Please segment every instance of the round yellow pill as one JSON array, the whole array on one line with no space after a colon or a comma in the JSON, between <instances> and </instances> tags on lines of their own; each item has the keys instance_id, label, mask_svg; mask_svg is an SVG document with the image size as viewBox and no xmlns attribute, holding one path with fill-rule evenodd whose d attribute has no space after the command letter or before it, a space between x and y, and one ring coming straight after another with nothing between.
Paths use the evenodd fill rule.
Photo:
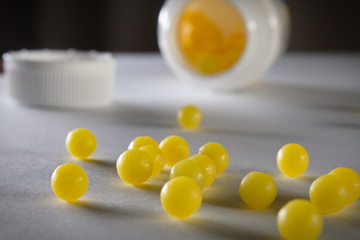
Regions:
<instances>
[{"instance_id":1,"label":"round yellow pill","mask_svg":"<svg viewBox=\"0 0 360 240\"><path fill-rule=\"evenodd\" d=\"M352 203L358 200L360 196L360 181L358 173L353 169L344 167L339 167L334 169L327 174L332 175L333 175L339 178L340 181L347 187L349 191L349 195L348 204Z\"/></svg>"},{"instance_id":2,"label":"round yellow pill","mask_svg":"<svg viewBox=\"0 0 360 240\"><path fill-rule=\"evenodd\" d=\"M269 206L275 199L277 195L277 187L275 182L272 176L268 174L260 172L254 171L247 174L243 179L240 184L239 189L239 193L242 199L250 208L259 209L265 208Z\"/></svg>"},{"instance_id":3,"label":"round yellow pill","mask_svg":"<svg viewBox=\"0 0 360 240\"><path fill-rule=\"evenodd\" d=\"M323 226L323 219L317 208L312 203L307 200L300 199L292 200L282 207L278 213L277 218L277 224L278 230L281 235L284 239L299 240L305 240L303 239L312 240L317 239L321 233Z\"/></svg>"},{"instance_id":4,"label":"round yellow pill","mask_svg":"<svg viewBox=\"0 0 360 240\"><path fill-rule=\"evenodd\" d=\"M79 198L86 193L88 186L88 178L85 170L76 164L72 163L65 163L65 164L58 166L54 171L51 177L51 186L54 193L57 197L63 200L70 202L76 201Z\"/></svg>"},{"instance_id":5,"label":"round yellow pill","mask_svg":"<svg viewBox=\"0 0 360 240\"><path fill-rule=\"evenodd\" d=\"M189 129L193 129L197 128L200 124L202 120L202 114L200 110L200 109L195 106L191 105L187 105L178 110L177 114L177 118L178 122L182 128Z\"/></svg>"},{"instance_id":6,"label":"round yellow pill","mask_svg":"<svg viewBox=\"0 0 360 240\"><path fill-rule=\"evenodd\" d=\"M192 215L200 208L202 200L202 194L201 190L196 182L190 178L185 176L181 176L172 179L167 182L162 189L160 194L161 202L163 209L169 214L180 219L188 217Z\"/></svg>"},{"instance_id":7,"label":"round yellow pill","mask_svg":"<svg viewBox=\"0 0 360 240\"><path fill-rule=\"evenodd\" d=\"M140 137L136 137L129 145L128 149L139 148L140 148L147 145L153 145L158 147L158 144L156 140L149 136L138 136Z\"/></svg>"},{"instance_id":8,"label":"round yellow pill","mask_svg":"<svg viewBox=\"0 0 360 240\"><path fill-rule=\"evenodd\" d=\"M284 174L290 177L296 177L301 175L307 170L309 163L309 157L307 152L305 148L298 144L293 143L285 145L278 151L278 153L276 159L277 165L280 171Z\"/></svg>"},{"instance_id":9,"label":"round yellow pill","mask_svg":"<svg viewBox=\"0 0 360 240\"><path fill-rule=\"evenodd\" d=\"M165 164L165 159L164 155L161 151L158 146L152 145L147 145L140 148L139 149L145 152L150 156L153 161L153 171L151 176L154 176L159 174L162 170Z\"/></svg>"},{"instance_id":10,"label":"round yellow pill","mask_svg":"<svg viewBox=\"0 0 360 240\"><path fill-rule=\"evenodd\" d=\"M202 189L205 185L207 180L205 171L199 162L190 159L186 159L178 162L171 168L170 175L170 179L181 176L185 176L190 178L194 180L199 186Z\"/></svg>"},{"instance_id":11,"label":"round yellow pill","mask_svg":"<svg viewBox=\"0 0 360 240\"><path fill-rule=\"evenodd\" d=\"M216 168L217 174L224 172L227 168L229 164L229 156L228 152L225 147L218 143L212 142L211 142L204 144L199 150L199 154L202 154L207 156L213 161Z\"/></svg>"},{"instance_id":12,"label":"round yellow pill","mask_svg":"<svg viewBox=\"0 0 360 240\"><path fill-rule=\"evenodd\" d=\"M145 152L139 149L131 149L122 153L118 159L116 165L118 174L121 179L125 182L129 184L136 185L142 184L150 178L153 171L153 162L150 156Z\"/></svg>"},{"instance_id":13,"label":"round yellow pill","mask_svg":"<svg viewBox=\"0 0 360 240\"><path fill-rule=\"evenodd\" d=\"M205 172L206 177L206 181L205 186L209 186L214 182L216 175L216 168L213 162L208 156L201 154L195 154L188 159L193 160L194 160L200 163L200 164L203 168Z\"/></svg>"},{"instance_id":14,"label":"round yellow pill","mask_svg":"<svg viewBox=\"0 0 360 240\"><path fill-rule=\"evenodd\" d=\"M190 149L189 145L185 139L181 137L177 136L169 136L162 140L162 141L159 146L165 157L165 163L171 167L177 163L179 161L188 158L190 154Z\"/></svg>"},{"instance_id":15,"label":"round yellow pill","mask_svg":"<svg viewBox=\"0 0 360 240\"><path fill-rule=\"evenodd\" d=\"M78 128L71 131L67 134L65 145L66 145L66 148L70 155L80 159L85 159L93 153L96 149L97 143L95 135L89 130L84 128Z\"/></svg>"},{"instance_id":16,"label":"round yellow pill","mask_svg":"<svg viewBox=\"0 0 360 240\"><path fill-rule=\"evenodd\" d=\"M309 192L310 199L313 204L319 209L322 214L328 214L335 213L339 211L347 204L348 200L348 190L346 186L336 177L332 175L325 175L318 178L311 184Z\"/></svg>"}]
</instances>

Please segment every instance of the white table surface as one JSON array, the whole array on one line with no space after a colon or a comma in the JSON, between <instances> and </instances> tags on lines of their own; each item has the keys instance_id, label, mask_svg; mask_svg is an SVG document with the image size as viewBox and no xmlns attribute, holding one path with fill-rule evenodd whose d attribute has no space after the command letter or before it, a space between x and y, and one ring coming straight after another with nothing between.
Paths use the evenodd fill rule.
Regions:
<instances>
[{"instance_id":1,"label":"white table surface","mask_svg":"<svg viewBox=\"0 0 360 240\"><path fill-rule=\"evenodd\" d=\"M182 85L168 70L158 54L130 54L118 56L118 77L116 99L112 107L89 110L60 110L24 107L5 100L2 88L4 79L0 78L0 239L87 239L202 239L225 238L250 239L280 239L276 226L276 215L279 208L291 198L308 198L308 189L312 180L338 166L348 166L360 172L360 54L330 54L289 54L276 63L261 81L249 89L235 93L214 93L201 89ZM115 165L117 157L125 150L132 139L141 135L149 135L160 141L168 135L180 135L188 140L194 154L202 144L211 141L219 142L228 148L231 158L229 169L217 179L214 185L204 190L202 206L198 212L186 220L178 220L167 215L162 209L159 198L160 189L167 178L166 170L156 178L149 181L141 188L133 187L122 182L117 175ZM253 170L264 171L273 175L279 187L278 199L267 209L258 211L247 209L238 196L238 186L243 176ZM67 162L75 162L87 171L90 181L88 192L75 205L57 199L53 194L50 185L50 176L57 166ZM360 239L360 206L359 201L336 214L325 216L325 224L321 239ZM304 177L292 179L282 176L276 166L275 157L279 147L290 142L297 142L307 147L311 160L309 168ZM64 143L67 132L78 127L90 128L98 138L98 148L91 161L76 160L67 154ZM196 104L203 110L204 120L199 131L183 131L176 124L176 109L186 104Z\"/></svg>"}]
</instances>

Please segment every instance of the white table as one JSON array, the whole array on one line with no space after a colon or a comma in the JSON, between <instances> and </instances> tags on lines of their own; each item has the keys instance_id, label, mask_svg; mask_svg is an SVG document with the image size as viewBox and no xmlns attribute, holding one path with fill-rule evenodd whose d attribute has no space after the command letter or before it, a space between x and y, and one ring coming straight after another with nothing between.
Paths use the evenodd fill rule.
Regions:
<instances>
[{"instance_id":1,"label":"white table","mask_svg":"<svg viewBox=\"0 0 360 240\"><path fill-rule=\"evenodd\" d=\"M85 239L201 239L224 238L253 239L279 239L275 220L278 209L289 200L295 198L308 198L308 189L313 179L339 166L351 167L360 172L360 54L289 54L277 63L263 78L261 82L246 90L234 93L212 93L202 89L181 85L168 70L158 54L130 54L118 56L118 79L116 100L112 107L84 111L29 108L5 101L2 90L3 78L0 81L0 239ZM219 142L228 148L231 158L230 168L217 179L214 185L204 190L204 201L199 211L191 217L181 221L168 216L162 209L159 199L159 192L167 177L166 170L156 178L149 181L141 189L127 185L118 178L115 167L116 158L125 150L132 139L141 135L149 135L160 141L168 135L180 135L188 140L194 154L202 144L211 141ZM267 210L257 211L247 209L238 196L238 186L243 176L253 170L264 171L274 175L280 191L277 200ZM54 197L50 185L50 176L57 166L67 162L74 162L86 169L90 180L89 190L77 204L69 204ZM337 214L325 217L325 224L321 239L360 239L360 205L358 201ZM275 157L279 147L290 142L296 142L305 146L310 154L311 162L305 176L291 180L281 175L276 166ZM98 148L91 161L81 161L68 156L64 146L65 137L68 131L78 127L90 128L98 138ZM203 125L199 131L183 131L177 125L175 118L177 109L188 103L200 106L204 115Z\"/></svg>"}]
</instances>

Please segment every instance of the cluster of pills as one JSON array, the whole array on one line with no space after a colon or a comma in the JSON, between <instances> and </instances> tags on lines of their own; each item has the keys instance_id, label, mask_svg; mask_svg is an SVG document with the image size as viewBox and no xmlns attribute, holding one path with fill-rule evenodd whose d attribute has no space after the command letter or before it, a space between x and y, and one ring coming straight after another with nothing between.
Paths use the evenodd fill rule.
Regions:
<instances>
[{"instance_id":1,"label":"cluster of pills","mask_svg":"<svg viewBox=\"0 0 360 240\"><path fill-rule=\"evenodd\" d=\"M65 164L58 166L54 171L51 177L51 186L54 193L57 197L66 201L71 202L75 201L87 192L88 184L89 180L85 170L76 164L74 163L65 163ZM95 135L91 131L87 129L82 128L78 128L69 132L66 138L65 143L67 151L73 156L80 159L85 159L91 155L96 149L97 143Z\"/></svg>"},{"instance_id":2,"label":"cluster of pills","mask_svg":"<svg viewBox=\"0 0 360 240\"><path fill-rule=\"evenodd\" d=\"M175 217L180 218L188 217L195 213L200 207L202 200L202 189L211 185L214 181L216 176L225 170L229 164L229 155L225 147L218 143L210 142L200 147L198 154L192 155L192 156L179 161L174 165L172 167L170 173L170 179L164 186L161 191L161 202L164 209L167 213Z\"/></svg>"},{"instance_id":3,"label":"cluster of pills","mask_svg":"<svg viewBox=\"0 0 360 240\"><path fill-rule=\"evenodd\" d=\"M286 239L317 239L321 232L323 224L322 214L330 214L338 212L347 205L352 203L358 200L360 196L360 177L356 171L350 168L338 167L329 172L327 175L321 176L312 182L309 191L309 195L310 201L303 199L296 199L289 202L280 209L277 218L277 224L280 234ZM309 163L309 157L305 148L298 144L291 143L283 146L278 152L276 160L279 170L286 175L290 177L296 177L302 175L308 167Z\"/></svg>"},{"instance_id":4,"label":"cluster of pills","mask_svg":"<svg viewBox=\"0 0 360 240\"><path fill-rule=\"evenodd\" d=\"M251 208L256 209L262 209L268 207L275 199L277 195L277 186L275 181L272 176L266 173L254 171L247 174L242 180L239 187L239 193L244 203ZM292 144L287 144L280 148L276 157L277 166L281 172L290 177L295 177L299 176L305 172L308 167L309 163L309 159L308 154L305 148L298 144L290 143Z\"/></svg>"},{"instance_id":5,"label":"cluster of pills","mask_svg":"<svg viewBox=\"0 0 360 240\"><path fill-rule=\"evenodd\" d=\"M323 225L322 214L330 214L338 212L346 206L358 200L360 196L360 177L356 171L350 168L339 167L332 170L326 175L321 176L312 182L309 192L310 201L302 199L293 200L282 207L277 216L277 223L280 234L286 239L315 239L320 235Z\"/></svg>"},{"instance_id":6,"label":"cluster of pills","mask_svg":"<svg viewBox=\"0 0 360 240\"><path fill-rule=\"evenodd\" d=\"M224 171L229 166L229 155L226 149L221 144L210 142L202 146L197 154L190 156L190 147L187 141L183 138L179 136L169 136L164 139L158 144L156 140L148 136L139 136L130 143L128 150L124 151L118 159L116 164L118 175L124 182L134 185L139 185L145 182L151 177L160 173L165 164L171 167L169 176L169 180L163 187L161 191L160 197L162 205L165 211L171 215L180 218L184 218L190 216L198 210L202 201L202 189L210 185L214 182L216 175Z\"/></svg>"},{"instance_id":7,"label":"cluster of pills","mask_svg":"<svg viewBox=\"0 0 360 240\"><path fill-rule=\"evenodd\" d=\"M347 205L352 203L358 200L360 196L360 181L358 173L354 170L350 168L343 167L339 167L334 169L327 174L319 177L311 184L309 191L309 196L312 203L317 206L322 214L330 214L338 212L342 209Z\"/></svg>"},{"instance_id":8,"label":"cluster of pills","mask_svg":"<svg viewBox=\"0 0 360 240\"><path fill-rule=\"evenodd\" d=\"M167 164L172 165L180 159L186 158L189 154L189 148L187 142L179 137L171 136L161 143L161 151L158 144L152 137L139 137L133 140L129 146L129 150L122 154L117 162L117 169L119 174L125 182L136 185L146 181L149 177L154 176L160 173L165 163L165 159L167 159ZM51 186L55 195L61 199L71 202L76 200L86 193L88 185L88 178L84 169L74 163L67 163L57 167L51 177ZM66 137L65 144L68 153L76 158L84 160L96 151L97 143L96 136L90 130L83 128L78 128L69 132ZM188 105L178 110L177 119L180 126L185 129L196 129L200 124L202 120L202 113L196 106ZM178 149L173 150L173 146ZM136 171L131 170L135 167Z\"/></svg>"},{"instance_id":9,"label":"cluster of pills","mask_svg":"<svg viewBox=\"0 0 360 240\"><path fill-rule=\"evenodd\" d=\"M154 139L148 136L139 136L130 143L127 150L120 155L116 163L116 167L119 177L125 182L136 186L161 173L166 164L170 167L169 179L162 188L160 195L160 199L163 209L169 214L180 219L188 217L195 213L200 207L202 202L202 190L212 184L217 176L226 170L229 164L229 155L227 149L219 143L209 142L200 147L197 154L190 156L190 147L187 141L179 136L168 136L159 143ZM338 167L331 171L327 175L321 176L312 183L309 190L309 200L301 199L291 200L280 209L277 216L277 223L278 231L284 239L316 239L321 233L323 226L322 214L330 214L338 212L346 206L358 200L360 196L360 177L356 171L350 168ZM254 171L247 174L239 184L239 196L248 207L255 209L262 209L268 207L277 197L277 185L272 176L262 172ZM66 163L56 168L51 177L51 186L55 195L61 199L70 202L75 201L86 193L89 181L85 170L74 163ZM297 177L302 175L307 169L309 165L309 156L305 148L299 144L291 143L280 148L276 157L276 162L279 170L288 177ZM86 159L95 151L97 143L95 135L89 129L79 128L68 132L65 143L67 151L73 156L79 159ZM193 106L186 106L178 111L178 122L184 129L196 129L201 122L202 115L199 109Z\"/></svg>"},{"instance_id":10,"label":"cluster of pills","mask_svg":"<svg viewBox=\"0 0 360 240\"><path fill-rule=\"evenodd\" d=\"M159 174L163 168L165 164L165 156L159 148L157 141L150 137L146 136L141 136L134 139L129 145L128 150L127 150L121 154L117 161L116 166L119 177L125 182L134 185L139 185L147 181L150 177L155 176Z\"/></svg>"},{"instance_id":11,"label":"cluster of pills","mask_svg":"<svg viewBox=\"0 0 360 240\"><path fill-rule=\"evenodd\" d=\"M314 204L307 200L303 199L294 199L285 204L279 211L277 217L277 226L279 232L284 239L317 239L321 232L323 227L323 220L319 210ZM281 147L278 152L276 158L276 162L279 170L285 175L289 177L297 177L303 174L307 170L309 163L309 156L305 148L299 144L291 143Z\"/></svg>"}]
</instances>

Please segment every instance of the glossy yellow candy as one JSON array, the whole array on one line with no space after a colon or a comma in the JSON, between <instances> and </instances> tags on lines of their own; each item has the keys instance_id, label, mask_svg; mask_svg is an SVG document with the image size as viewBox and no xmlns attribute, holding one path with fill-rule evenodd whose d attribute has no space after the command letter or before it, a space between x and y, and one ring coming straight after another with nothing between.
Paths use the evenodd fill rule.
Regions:
<instances>
[{"instance_id":1,"label":"glossy yellow candy","mask_svg":"<svg viewBox=\"0 0 360 240\"><path fill-rule=\"evenodd\" d=\"M117 161L116 165L118 174L121 179L125 182L134 185L138 185L143 183L150 178L153 171L153 162L150 156L145 152L139 149L130 149L121 154Z\"/></svg>"},{"instance_id":2,"label":"glossy yellow candy","mask_svg":"<svg viewBox=\"0 0 360 240\"><path fill-rule=\"evenodd\" d=\"M339 167L334 169L327 174L332 175L333 175L339 178L340 181L347 187L349 191L349 195L348 204L352 203L358 200L360 196L360 181L358 173L353 169L344 167Z\"/></svg>"},{"instance_id":3,"label":"glossy yellow candy","mask_svg":"<svg viewBox=\"0 0 360 240\"><path fill-rule=\"evenodd\" d=\"M164 155L161 151L158 146L151 145L147 145L140 148L140 150L144 151L145 152L150 156L153 161L153 171L151 176L154 176L159 174L162 170L165 164L165 159Z\"/></svg>"},{"instance_id":4,"label":"glossy yellow candy","mask_svg":"<svg viewBox=\"0 0 360 240\"><path fill-rule=\"evenodd\" d=\"M328 214L335 213L341 210L348 202L348 195L349 195L347 187L336 177L332 175L325 175L318 178L311 184L309 192L310 199L313 204L319 209L322 214Z\"/></svg>"},{"instance_id":5,"label":"glossy yellow candy","mask_svg":"<svg viewBox=\"0 0 360 240\"><path fill-rule=\"evenodd\" d=\"M216 168L213 162L208 156L201 154L195 154L188 159L193 160L194 160L200 163L205 172L206 177L206 181L205 186L209 186L214 182L216 175Z\"/></svg>"},{"instance_id":6,"label":"glossy yellow candy","mask_svg":"<svg viewBox=\"0 0 360 240\"><path fill-rule=\"evenodd\" d=\"M243 201L250 207L256 209L260 209L268 207L274 200L277 195L277 187L275 182L272 176L268 174L260 172L254 171L246 175L241 182L239 188L239 193Z\"/></svg>"},{"instance_id":7,"label":"glossy yellow candy","mask_svg":"<svg viewBox=\"0 0 360 240\"><path fill-rule=\"evenodd\" d=\"M178 162L171 168L170 175L170 179L181 176L185 176L190 178L194 180L199 186L202 189L205 185L207 180L205 171L199 162L190 159L186 159Z\"/></svg>"},{"instance_id":8,"label":"glossy yellow candy","mask_svg":"<svg viewBox=\"0 0 360 240\"><path fill-rule=\"evenodd\" d=\"M97 144L95 135L89 130L84 128L78 128L69 132L66 138L66 140L65 144L68 152L73 156L80 159L85 159L89 156L95 151Z\"/></svg>"},{"instance_id":9,"label":"glossy yellow candy","mask_svg":"<svg viewBox=\"0 0 360 240\"><path fill-rule=\"evenodd\" d=\"M161 142L159 146L165 157L165 163L171 167L177 163L179 161L188 158L190 154L190 149L189 145L185 139L181 137L177 136L168 136Z\"/></svg>"},{"instance_id":10,"label":"glossy yellow candy","mask_svg":"<svg viewBox=\"0 0 360 240\"><path fill-rule=\"evenodd\" d=\"M188 177L181 176L172 179L167 182L164 186L161 191L161 203L164 210L169 214L180 219L188 217L192 215L200 208L202 200L202 194L201 190L196 182Z\"/></svg>"},{"instance_id":11,"label":"glossy yellow candy","mask_svg":"<svg viewBox=\"0 0 360 240\"><path fill-rule=\"evenodd\" d=\"M293 143L285 145L278 151L278 153L276 159L277 165L280 171L286 175L290 177L296 177L301 175L307 170L309 163L309 157L307 152L305 148L298 144Z\"/></svg>"},{"instance_id":12,"label":"glossy yellow candy","mask_svg":"<svg viewBox=\"0 0 360 240\"><path fill-rule=\"evenodd\" d=\"M225 147L218 143L210 142L205 144L199 149L199 153L207 156L211 159L212 159L216 168L217 174L219 174L226 170L229 164L229 155Z\"/></svg>"},{"instance_id":13,"label":"glossy yellow candy","mask_svg":"<svg viewBox=\"0 0 360 240\"><path fill-rule=\"evenodd\" d=\"M321 233L323 226L323 219L317 208L313 204L306 200L300 199L296 199L289 202L280 209L277 216L277 224L278 230L284 239L295 240L313 240L318 238Z\"/></svg>"},{"instance_id":14,"label":"glossy yellow candy","mask_svg":"<svg viewBox=\"0 0 360 240\"><path fill-rule=\"evenodd\" d=\"M180 15L177 27L177 38L180 51L185 59L194 70L202 74L217 74L227 70L235 64L244 51L246 43L246 28L242 17L237 9L227 1L221 0L193 0L187 2Z\"/></svg>"},{"instance_id":15,"label":"glossy yellow candy","mask_svg":"<svg viewBox=\"0 0 360 240\"><path fill-rule=\"evenodd\" d=\"M184 106L184 107L178 110L177 117L178 122L182 128L189 129L193 129L197 128L200 124L202 120L202 114L199 108L195 107L197 106L187 105L189 106Z\"/></svg>"},{"instance_id":16,"label":"glossy yellow candy","mask_svg":"<svg viewBox=\"0 0 360 240\"><path fill-rule=\"evenodd\" d=\"M147 145L151 145L158 146L158 145L157 141L149 136L138 136L140 137L136 137L130 144L128 148L128 149L139 148L140 148Z\"/></svg>"},{"instance_id":17,"label":"glossy yellow candy","mask_svg":"<svg viewBox=\"0 0 360 240\"><path fill-rule=\"evenodd\" d=\"M76 201L79 198L86 193L88 186L88 178L85 170L76 164L72 163L65 163L65 164L58 166L53 173L51 177L51 186L53 191L56 196L63 200L70 202Z\"/></svg>"}]
</instances>

